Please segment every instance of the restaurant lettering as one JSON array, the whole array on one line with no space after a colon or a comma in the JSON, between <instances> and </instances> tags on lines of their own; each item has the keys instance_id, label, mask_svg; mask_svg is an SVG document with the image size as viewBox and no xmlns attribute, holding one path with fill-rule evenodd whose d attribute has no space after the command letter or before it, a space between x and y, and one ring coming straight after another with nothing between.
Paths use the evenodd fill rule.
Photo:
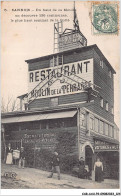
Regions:
<instances>
[{"instance_id":1,"label":"restaurant lettering","mask_svg":"<svg viewBox=\"0 0 121 196\"><path fill-rule=\"evenodd\" d=\"M95 144L94 142L95 146L94 147L95 151L115 151L119 150L119 145L115 144L112 144L104 141L96 140L95 139Z\"/></svg>"},{"instance_id":2,"label":"restaurant lettering","mask_svg":"<svg viewBox=\"0 0 121 196\"><path fill-rule=\"evenodd\" d=\"M50 97L63 95L68 94L72 94L73 92L77 92L77 93L84 90L84 86L86 86L87 85L85 80L90 81L92 84L93 82L93 59L87 59L89 60L80 61L73 63L63 65L59 66L36 70L37 71L30 71L29 74L29 92L31 92L31 96L33 97L33 95L38 98ZM45 79L46 77L51 84L52 81L52 85L50 85L45 89L44 87L39 90L38 88L34 89L37 85L38 84ZM74 81L74 74L82 78L82 82L81 79L79 83L78 83ZM64 80L64 76L66 78L72 78L71 83ZM77 77L76 80L77 82Z\"/></svg>"},{"instance_id":3,"label":"restaurant lettering","mask_svg":"<svg viewBox=\"0 0 121 196\"><path fill-rule=\"evenodd\" d=\"M31 83L35 82L39 82L43 80L48 76L48 80L54 75L56 76L53 76L58 78L62 77L62 73L63 74L67 76L72 76L73 74L78 75L85 73L87 73L90 65L90 61L88 59L87 61L75 63L75 64L66 65L62 67L62 66L60 67L59 65L58 69L54 69L53 67L46 69L42 69L37 71L31 72L29 74L29 82ZM50 76L51 71L52 73ZM57 74L55 73L60 72Z\"/></svg>"}]
</instances>

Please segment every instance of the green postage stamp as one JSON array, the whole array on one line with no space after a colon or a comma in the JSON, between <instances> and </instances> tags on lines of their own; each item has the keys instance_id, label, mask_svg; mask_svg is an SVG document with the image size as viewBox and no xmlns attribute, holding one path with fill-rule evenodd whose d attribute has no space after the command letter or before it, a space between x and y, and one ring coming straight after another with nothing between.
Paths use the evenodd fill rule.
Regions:
<instances>
[{"instance_id":1,"label":"green postage stamp","mask_svg":"<svg viewBox=\"0 0 121 196\"><path fill-rule=\"evenodd\" d=\"M118 3L105 3L101 4L97 3L98 4L93 4L92 7L92 24L93 34L118 34L118 23L119 25L118 20Z\"/></svg>"}]
</instances>

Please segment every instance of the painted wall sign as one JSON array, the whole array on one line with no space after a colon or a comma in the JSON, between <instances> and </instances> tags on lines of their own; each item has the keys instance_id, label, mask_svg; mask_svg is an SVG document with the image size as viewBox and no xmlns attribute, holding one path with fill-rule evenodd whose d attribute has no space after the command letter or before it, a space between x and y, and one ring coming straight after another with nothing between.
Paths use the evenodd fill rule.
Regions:
<instances>
[{"instance_id":1,"label":"painted wall sign","mask_svg":"<svg viewBox=\"0 0 121 196\"><path fill-rule=\"evenodd\" d=\"M44 143L55 142L56 140L56 134L54 133L42 133L40 134L24 134L23 139L24 143L29 143L33 142L40 143L38 142Z\"/></svg>"},{"instance_id":2,"label":"painted wall sign","mask_svg":"<svg viewBox=\"0 0 121 196\"><path fill-rule=\"evenodd\" d=\"M55 75L53 81L56 77L57 80L50 86L45 90L44 91L44 87L39 91L39 96L38 94L37 98L41 98L52 97L57 96L70 94L77 93L81 92L83 90L82 86L79 91L78 86L80 84L78 84L74 81L71 80L71 85L70 83L68 84L65 82L64 81L63 74L67 76L68 78L68 76L73 79L74 77L73 73L74 74L84 79L84 80L91 81L92 84L93 82L93 59L87 59L89 60L85 60L72 63L68 64L61 65L57 67L51 67L43 69L36 70L34 71L30 71L29 73L28 92L31 92L31 96L36 96L36 93L38 93L38 89L34 89L37 85L47 77L49 81L50 77L51 78L51 73L53 77L53 75ZM60 74L56 74L57 73L58 73ZM49 73L50 75L48 75ZM77 79L76 80L77 82Z\"/></svg>"},{"instance_id":3,"label":"painted wall sign","mask_svg":"<svg viewBox=\"0 0 121 196\"><path fill-rule=\"evenodd\" d=\"M95 139L94 146L95 151L115 151L119 150L119 145L115 144L111 144L107 142L96 140Z\"/></svg>"}]
</instances>

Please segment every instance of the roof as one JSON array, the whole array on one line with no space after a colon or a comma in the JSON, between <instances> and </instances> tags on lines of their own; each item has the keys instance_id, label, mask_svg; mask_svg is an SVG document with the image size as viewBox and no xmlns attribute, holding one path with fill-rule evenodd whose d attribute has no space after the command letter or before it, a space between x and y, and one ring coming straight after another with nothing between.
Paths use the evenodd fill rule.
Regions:
<instances>
[{"instance_id":1,"label":"roof","mask_svg":"<svg viewBox=\"0 0 121 196\"><path fill-rule=\"evenodd\" d=\"M42 113L47 113L48 111L48 113L53 111L57 112L55 111L60 111L64 110L62 111L68 110L68 111L77 108L75 109L91 105L95 102L86 103L88 102L85 103L75 104L63 106L51 107L42 108L38 109L31 110L17 111L12 112L4 113L1 114L1 118L7 118L11 116L19 116L26 115L31 114L29 115L33 114Z\"/></svg>"},{"instance_id":2,"label":"roof","mask_svg":"<svg viewBox=\"0 0 121 196\"><path fill-rule=\"evenodd\" d=\"M77 112L77 110L74 110L70 111L66 111L54 112L43 114L39 114L22 116L14 116L7 118L1 119L2 124L16 123L21 122L27 122L36 121L45 120L65 118L70 118L74 117Z\"/></svg>"},{"instance_id":3,"label":"roof","mask_svg":"<svg viewBox=\"0 0 121 196\"><path fill-rule=\"evenodd\" d=\"M29 94L27 93L25 94L23 94L17 97L17 98L22 99Z\"/></svg>"},{"instance_id":4,"label":"roof","mask_svg":"<svg viewBox=\"0 0 121 196\"><path fill-rule=\"evenodd\" d=\"M66 54L72 52L79 52L88 50L93 49L103 58L106 63L111 69L113 72L113 73L117 73L115 71L109 62L103 54L96 44L88 46L87 46L80 48L73 49L69 50L56 53L45 56L40 57L32 59L26 60L24 61L27 62L29 65L29 63L40 62L38 61L49 59L56 55L62 54Z\"/></svg>"}]
</instances>

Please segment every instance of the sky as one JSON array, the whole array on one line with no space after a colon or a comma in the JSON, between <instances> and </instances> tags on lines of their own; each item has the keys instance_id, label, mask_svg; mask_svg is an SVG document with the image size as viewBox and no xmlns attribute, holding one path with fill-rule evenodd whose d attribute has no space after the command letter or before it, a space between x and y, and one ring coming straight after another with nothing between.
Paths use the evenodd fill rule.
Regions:
<instances>
[{"instance_id":1,"label":"sky","mask_svg":"<svg viewBox=\"0 0 121 196\"><path fill-rule=\"evenodd\" d=\"M17 95L18 96L28 92L28 66L25 60L34 58L39 57L53 53L54 35L54 23L55 17L53 17L53 14L58 14L62 15L61 17L57 16L56 19L62 19L66 21L63 24L64 28L73 28L73 2L3 2L1 6L2 8L2 19L1 17L2 28L1 33L2 31L1 64L1 91L2 97L6 105L9 98L16 99ZM114 106L115 122L119 125L119 66L120 59L119 58L120 51L119 44L119 35L110 35L108 34L104 35L94 34L93 27L91 19L93 13L91 3L87 2L76 2L76 8L80 29L87 39L87 45L97 44L100 49L108 60L112 66L116 70L116 74L114 77ZM24 16L22 15L35 15L33 16ZM64 11L58 11L58 9L62 9ZM36 22L32 22L35 18ZM24 11L20 10L17 9L24 9ZM25 22L21 21L25 19Z\"/></svg>"}]
</instances>

